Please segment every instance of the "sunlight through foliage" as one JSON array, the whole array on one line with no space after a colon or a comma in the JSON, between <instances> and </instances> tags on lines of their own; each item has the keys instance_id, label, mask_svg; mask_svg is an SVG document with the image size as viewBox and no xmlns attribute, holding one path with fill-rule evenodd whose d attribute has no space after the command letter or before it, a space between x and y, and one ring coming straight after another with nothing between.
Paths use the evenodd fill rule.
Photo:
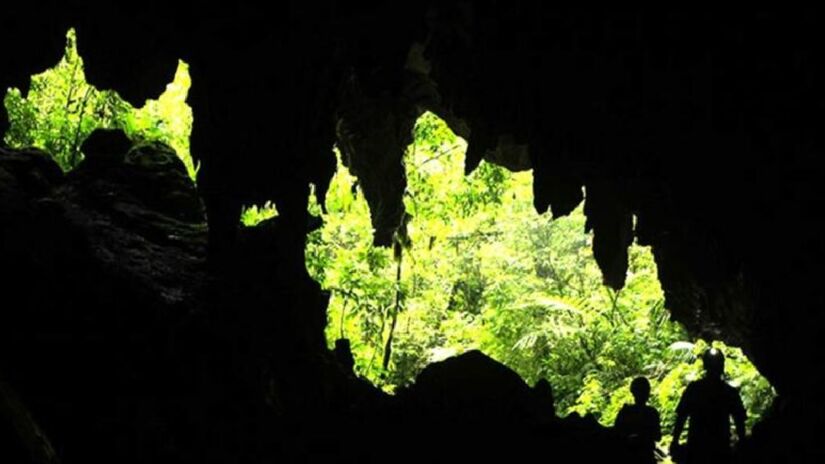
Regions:
<instances>
[{"instance_id":1,"label":"sunlight through foliage","mask_svg":"<svg viewBox=\"0 0 825 464\"><path fill-rule=\"evenodd\" d=\"M270 219L278 216L277 206L271 202L267 202L261 206L255 205L243 208L241 216L241 223L247 227L253 227L268 219Z\"/></svg>"},{"instance_id":2,"label":"sunlight through foliage","mask_svg":"<svg viewBox=\"0 0 825 464\"><path fill-rule=\"evenodd\" d=\"M121 128L134 143L162 141L174 149L184 164L190 177L194 180L197 170L190 153L189 142L193 119L192 109L185 103L191 83L187 63L179 61L174 79L157 100L147 100L142 108L136 109L119 97L114 90L98 90L86 82L83 59L77 52L77 37L73 28L67 32L67 41L64 56L53 68L32 76L29 92L25 96L16 88L8 89L4 99L11 126L5 136L5 142L13 148L38 147L50 154L65 172L78 165L83 158L81 146L86 137L98 128Z\"/></svg>"},{"instance_id":3,"label":"sunlight through foliage","mask_svg":"<svg viewBox=\"0 0 825 464\"><path fill-rule=\"evenodd\" d=\"M661 411L664 430L673 426L675 406L685 386L702 372L698 354L707 346L703 341L690 341L682 326L670 322L651 249L633 244L629 252L630 264L625 288L617 292L605 286L592 254L592 236L584 231L585 219L581 205L568 217L551 220L550 214L536 214L532 201L532 172L513 173L485 161L468 177L463 176L466 142L453 134L442 120L428 113L420 117L405 160L408 184L404 202L412 218L408 228L411 243L398 263L390 249L373 246L369 209L354 176L338 161L338 169L327 195L323 227L309 235L305 260L310 273L331 295L328 313L327 337L331 346L337 338L350 338L358 373L388 391L409 383L428 363L478 348L517 371L530 384L547 377L554 389L558 410L563 413L593 414L601 423L612 425L621 406L630 400L629 383L635 376L646 375L652 383L652 404ZM728 354L728 379L740 386L752 425L773 399L773 390L738 349L718 345ZM388 338L392 337L391 354L387 355Z\"/></svg>"}]
</instances>

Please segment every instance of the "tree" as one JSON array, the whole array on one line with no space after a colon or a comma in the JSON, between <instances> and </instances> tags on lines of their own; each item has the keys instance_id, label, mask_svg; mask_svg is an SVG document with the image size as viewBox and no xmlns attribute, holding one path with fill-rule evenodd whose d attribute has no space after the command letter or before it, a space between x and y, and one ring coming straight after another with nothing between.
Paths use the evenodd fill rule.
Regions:
<instances>
[{"instance_id":1,"label":"tree","mask_svg":"<svg viewBox=\"0 0 825 464\"><path fill-rule=\"evenodd\" d=\"M623 403L631 400L628 386L632 378L646 374L653 387L652 404L661 410L665 429L672 424L675 404L683 388L702 371L695 357L705 344L684 342L689 338L680 325L669 321L652 254L648 248L632 245L626 287L617 292L605 286L591 251L592 236L584 232L585 219L581 206L568 217L551 220L548 214L538 215L532 207L531 173L512 173L484 161L468 178L463 175L464 141L455 136L437 116L427 113L416 124L414 141L405 158L408 185L404 203L412 218L409 227L410 242L403 252L400 282L396 282L397 263L389 249L373 247L368 207L355 180L340 163L326 200L323 228L309 235L305 261L310 274L331 292L327 334L330 342L339 337L351 338L358 372L389 391L410 382L427 363L477 347L520 373L530 384L545 377L553 384L559 412L593 413L603 422L611 425ZM774 395L769 385L738 350L723 347L729 354L729 370L735 382L743 382L743 395L753 418L759 415ZM392 320L396 290L404 295L395 329ZM386 370L380 364L392 336L392 354Z\"/></svg>"},{"instance_id":2,"label":"tree","mask_svg":"<svg viewBox=\"0 0 825 464\"><path fill-rule=\"evenodd\" d=\"M29 91L25 97L18 89L9 89L4 99L11 126L5 136L5 142L12 147L38 147L51 155L64 171L69 171L78 165L83 158L80 145L97 128L121 128L134 142L159 141L172 147L184 163L190 176L194 181L197 169L188 150L193 117L191 108L185 102L191 82L186 63L180 61L174 80L157 100L148 100L143 108L136 109L122 99L112 90L98 90L86 82L82 59L77 51L75 30L71 29L67 33L67 41L64 56L54 67L32 77Z\"/></svg>"}]
</instances>

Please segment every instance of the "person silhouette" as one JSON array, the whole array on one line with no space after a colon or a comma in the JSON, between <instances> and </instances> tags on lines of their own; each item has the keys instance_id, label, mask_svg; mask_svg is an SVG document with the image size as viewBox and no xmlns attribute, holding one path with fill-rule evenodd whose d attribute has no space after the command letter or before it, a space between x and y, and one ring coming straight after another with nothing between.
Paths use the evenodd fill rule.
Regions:
<instances>
[{"instance_id":1,"label":"person silhouette","mask_svg":"<svg viewBox=\"0 0 825 464\"><path fill-rule=\"evenodd\" d=\"M630 389L634 397L634 403L624 405L618 413L614 426L621 436L628 440L635 462L644 463L655 463L655 443L661 439L660 417L657 410L647 404L650 394L650 383L646 377L637 377L631 382Z\"/></svg>"},{"instance_id":2,"label":"person silhouette","mask_svg":"<svg viewBox=\"0 0 825 464\"><path fill-rule=\"evenodd\" d=\"M676 418L671 446L671 454L677 458L677 462L712 464L729 462L731 458L730 438L730 417L733 417L738 441L745 439L745 423L746 413L739 392L723 380L724 368L724 356L721 351L711 348L704 353L702 358L706 374L702 379L690 383L684 392L676 409ZM678 442L688 417L690 419L687 444L684 450Z\"/></svg>"},{"instance_id":3,"label":"person silhouette","mask_svg":"<svg viewBox=\"0 0 825 464\"><path fill-rule=\"evenodd\" d=\"M551 384L544 378L540 378L535 384L532 390L532 394L538 411L539 411L539 420L543 423L551 422L557 420L556 415L554 395Z\"/></svg>"},{"instance_id":4,"label":"person silhouette","mask_svg":"<svg viewBox=\"0 0 825 464\"><path fill-rule=\"evenodd\" d=\"M333 350L333 355L340 365L349 374L354 375L355 360L351 349L350 340L346 338L340 338L335 341L335 346Z\"/></svg>"}]
</instances>

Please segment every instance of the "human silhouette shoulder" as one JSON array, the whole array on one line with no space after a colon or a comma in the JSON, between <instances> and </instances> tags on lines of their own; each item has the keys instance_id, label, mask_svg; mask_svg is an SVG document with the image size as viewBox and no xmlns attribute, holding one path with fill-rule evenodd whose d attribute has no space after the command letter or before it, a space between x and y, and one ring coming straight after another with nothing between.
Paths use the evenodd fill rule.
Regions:
<instances>
[{"instance_id":1,"label":"human silhouette shoulder","mask_svg":"<svg viewBox=\"0 0 825 464\"><path fill-rule=\"evenodd\" d=\"M673 446L679 448L678 444L685 422L689 419L689 424L687 446L688 462L723 462L730 457L730 419L733 418L738 439L745 439L745 409L738 391L723 379L724 357L720 350L710 349L702 356L706 374L703 378L690 383L684 392L676 409L676 419L673 435Z\"/></svg>"},{"instance_id":2,"label":"human silhouette shoulder","mask_svg":"<svg viewBox=\"0 0 825 464\"><path fill-rule=\"evenodd\" d=\"M618 414L614 426L618 433L627 440L638 462L655 462L654 453L656 442L661 439L660 417L658 411L647 403L650 395L650 383L645 377L637 377L631 383L630 389L634 397L634 403L624 405Z\"/></svg>"}]
</instances>

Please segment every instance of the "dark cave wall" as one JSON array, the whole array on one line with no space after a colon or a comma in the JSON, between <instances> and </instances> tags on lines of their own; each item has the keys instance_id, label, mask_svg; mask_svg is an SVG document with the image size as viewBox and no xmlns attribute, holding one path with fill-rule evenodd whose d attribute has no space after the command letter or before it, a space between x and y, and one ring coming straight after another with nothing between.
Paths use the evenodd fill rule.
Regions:
<instances>
[{"instance_id":1,"label":"dark cave wall","mask_svg":"<svg viewBox=\"0 0 825 464\"><path fill-rule=\"evenodd\" d=\"M812 386L791 373L797 366L767 346L786 339L796 355L815 357L816 324L799 323L820 307L815 285L808 285L823 251L817 219L801 211L817 211L821 191L815 180L820 175L822 88L821 33L811 12L752 12L640 11L618 12L559 11L535 2L507 8L493 1L469 8L457 8L437 17L429 50L444 107L470 124L495 134L510 134L529 145L534 166L536 206L563 215L580 200L580 187L585 187L588 224L595 232L594 253L610 286L621 287L626 269L626 248L633 236L653 246L671 312L695 334L724 339L745 348L780 391L806 391ZM472 132L468 152L491 150L495 138Z\"/></svg>"},{"instance_id":2,"label":"dark cave wall","mask_svg":"<svg viewBox=\"0 0 825 464\"><path fill-rule=\"evenodd\" d=\"M416 117L424 110L436 111L461 133L469 126L468 170L473 168L505 136L530 148L536 209L566 215L582 200L584 186L589 227L594 230L594 253L609 285L620 288L625 278L627 245L635 238L653 247L670 311L695 335L722 339L742 347L778 390L795 418L822 425L823 411L817 376L799 374L822 365L817 344L822 325L823 296L819 290L823 244L820 222L823 139L822 116L825 107L821 15L813 11L703 11L670 9L589 11L550 7L541 2L293 2L282 3L270 14L246 4L194 8L150 2L133 9L57 6L57 2L7 8L0 29L0 87L25 85L30 75L55 63L63 51L65 28L74 24L90 81L100 88L115 88L134 105L159 94L171 78L178 57L190 61L193 80L190 102L196 113L192 150L202 163L198 186L209 220L210 253L215 262L231 269L243 246L236 227L241 205L274 199L281 214L273 253L282 258L271 284L289 296L276 305L297 313L307 297L322 298L311 284L290 287L292 268L302 274L308 183L315 183L321 196L334 170L333 143L338 141L370 200L377 243L387 243L403 219L401 158ZM253 311L236 324L245 328L299 325L309 333L322 330L322 316L278 320L280 312ZM412 43L424 44L425 66L410 64L409 51ZM308 333L300 347L319 346ZM55 15L34 14L45 7Z\"/></svg>"}]
</instances>

